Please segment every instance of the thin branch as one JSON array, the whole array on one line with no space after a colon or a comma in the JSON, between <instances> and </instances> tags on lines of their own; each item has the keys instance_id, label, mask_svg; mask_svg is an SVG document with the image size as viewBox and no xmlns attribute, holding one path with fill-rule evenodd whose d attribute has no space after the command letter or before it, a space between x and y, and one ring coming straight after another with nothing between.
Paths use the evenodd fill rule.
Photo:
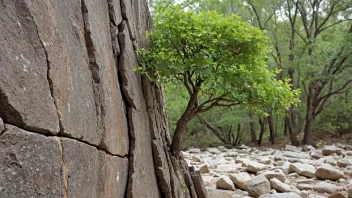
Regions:
<instances>
[{"instance_id":1,"label":"thin branch","mask_svg":"<svg viewBox=\"0 0 352 198\"><path fill-rule=\"evenodd\" d=\"M352 19L348 19L350 18L346 19L340 20L328 26L326 26L326 27L321 29L319 33L333 26L346 21L352 20Z\"/></svg>"}]
</instances>

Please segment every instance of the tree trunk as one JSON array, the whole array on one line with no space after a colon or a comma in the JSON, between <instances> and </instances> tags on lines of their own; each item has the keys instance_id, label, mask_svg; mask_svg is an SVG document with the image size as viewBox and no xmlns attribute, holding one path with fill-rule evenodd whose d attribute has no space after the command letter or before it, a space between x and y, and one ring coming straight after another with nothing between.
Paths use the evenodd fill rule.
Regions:
<instances>
[{"instance_id":1,"label":"tree trunk","mask_svg":"<svg viewBox=\"0 0 352 198\"><path fill-rule=\"evenodd\" d=\"M266 121L265 116L262 120L259 116L260 131L260 135L258 140L258 144L261 146L263 135L265 132L265 123Z\"/></svg>"},{"instance_id":2,"label":"tree trunk","mask_svg":"<svg viewBox=\"0 0 352 198\"><path fill-rule=\"evenodd\" d=\"M179 159L183 143L183 139L185 131L186 131L188 122L192 119L192 116L190 112L186 111L185 111L183 115L181 117L177 122L177 123L174 135L172 141L171 148L171 152L174 157L176 157L176 159Z\"/></svg>"},{"instance_id":3,"label":"tree trunk","mask_svg":"<svg viewBox=\"0 0 352 198\"><path fill-rule=\"evenodd\" d=\"M273 145L275 142L275 134L274 130L273 115L271 109L269 109L269 113L268 122L270 134L270 141Z\"/></svg>"},{"instance_id":4,"label":"tree trunk","mask_svg":"<svg viewBox=\"0 0 352 198\"><path fill-rule=\"evenodd\" d=\"M303 144L313 145L314 143L313 125L314 117L314 110L315 112L314 103L315 91L316 89L314 85L311 85L309 88L308 96L307 101L307 108L305 120L304 135Z\"/></svg>"},{"instance_id":5,"label":"tree trunk","mask_svg":"<svg viewBox=\"0 0 352 198\"><path fill-rule=\"evenodd\" d=\"M286 117L284 120L284 135L287 136L288 125Z\"/></svg>"},{"instance_id":6,"label":"tree trunk","mask_svg":"<svg viewBox=\"0 0 352 198\"><path fill-rule=\"evenodd\" d=\"M213 135L215 135L225 144L231 144L231 136L228 135L229 133L224 132L213 126L208 122L206 120L199 116L197 116L200 122L201 123L203 124L215 134ZM230 130L232 131L231 127Z\"/></svg>"},{"instance_id":7,"label":"tree trunk","mask_svg":"<svg viewBox=\"0 0 352 198\"><path fill-rule=\"evenodd\" d=\"M252 111L249 111L249 115L250 121L249 123L250 125L251 141L253 142L257 142L256 133L254 127L254 123L252 113Z\"/></svg>"},{"instance_id":8,"label":"tree trunk","mask_svg":"<svg viewBox=\"0 0 352 198\"><path fill-rule=\"evenodd\" d=\"M286 118L286 122L287 122L288 129L290 136L291 144L295 146L298 146L299 144L299 142L298 142L296 134L292 126L292 122L290 121L293 121L289 118Z\"/></svg>"}]
</instances>

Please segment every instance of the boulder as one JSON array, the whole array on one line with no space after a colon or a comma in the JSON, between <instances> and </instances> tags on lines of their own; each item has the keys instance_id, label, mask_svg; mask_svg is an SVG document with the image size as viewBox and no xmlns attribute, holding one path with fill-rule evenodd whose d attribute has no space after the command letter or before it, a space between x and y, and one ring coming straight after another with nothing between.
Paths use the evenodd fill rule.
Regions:
<instances>
[{"instance_id":1,"label":"boulder","mask_svg":"<svg viewBox=\"0 0 352 198\"><path fill-rule=\"evenodd\" d=\"M309 184L301 183L297 185L297 188L300 190L312 190L313 189L313 185L311 184Z\"/></svg>"},{"instance_id":2,"label":"boulder","mask_svg":"<svg viewBox=\"0 0 352 198\"><path fill-rule=\"evenodd\" d=\"M295 193L291 192L289 193L281 193L267 194L259 196L259 198L302 198L301 196Z\"/></svg>"},{"instance_id":3,"label":"boulder","mask_svg":"<svg viewBox=\"0 0 352 198\"><path fill-rule=\"evenodd\" d=\"M325 159L325 163L330 164L332 166L337 166L337 163L335 159L331 156L328 156L323 159Z\"/></svg>"},{"instance_id":4,"label":"boulder","mask_svg":"<svg viewBox=\"0 0 352 198\"><path fill-rule=\"evenodd\" d=\"M329 198L347 198L340 192L333 194L328 197Z\"/></svg>"},{"instance_id":5,"label":"boulder","mask_svg":"<svg viewBox=\"0 0 352 198\"><path fill-rule=\"evenodd\" d=\"M235 191L235 187L233 183L230 178L226 177L227 176L222 176L216 183L216 187L217 189L230 190Z\"/></svg>"},{"instance_id":6,"label":"boulder","mask_svg":"<svg viewBox=\"0 0 352 198\"><path fill-rule=\"evenodd\" d=\"M333 146L326 146L322 148L322 151L323 155L327 156L328 155L335 153L337 153L335 152L339 149L337 147Z\"/></svg>"},{"instance_id":7,"label":"boulder","mask_svg":"<svg viewBox=\"0 0 352 198\"><path fill-rule=\"evenodd\" d=\"M213 154L217 154L222 153L216 148L208 148L207 150L208 152Z\"/></svg>"},{"instance_id":8,"label":"boulder","mask_svg":"<svg viewBox=\"0 0 352 198\"><path fill-rule=\"evenodd\" d=\"M285 151L284 154L284 156L292 158L303 159L310 159L310 156L309 155L305 153L299 152Z\"/></svg>"},{"instance_id":9,"label":"boulder","mask_svg":"<svg viewBox=\"0 0 352 198\"><path fill-rule=\"evenodd\" d=\"M265 176L261 175L256 177L255 177L245 183L245 187L247 190L250 196L257 197L261 196L259 195L269 194L271 189L270 188L270 183L268 179Z\"/></svg>"},{"instance_id":10,"label":"boulder","mask_svg":"<svg viewBox=\"0 0 352 198\"><path fill-rule=\"evenodd\" d=\"M315 159L319 159L322 158L322 155L321 155L315 151L312 151L310 154L311 157Z\"/></svg>"},{"instance_id":11,"label":"boulder","mask_svg":"<svg viewBox=\"0 0 352 198\"><path fill-rule=\"evenodd\" d=\"M195 162L201 162L201 158L197 156L192 156L192 160Z\"/></svg>"},{"instance_id":12,"label":"boulder","mask_svg":"<svg viewBox=\"0 0 352 198\"><path fill-rule=\"evenodd\" d=\"M271 159L267 157L260 157L259 159L258 157L259 163L265 164L269 165L267 164L271 164Z\"/></svg>"},{"instance_id":13,"label":"boulder","mask_svg":"<svg viewBox=\"0 0 352 198\"><path fill-rule=\"evenodd\" d=\"M285 182L286 177L282 170L281 169L277 169L272 171L267 171L262 174L269 180L273 178L276 178L283 182Z\"/></svg>"},{"instance_id":14,"label":"boulder","mask_svg":"<svg viewBox=\"0 0 352 198\"><path fill-rule=\"evenodd\" d=\"M305 145L302 147L302 151L312 151L316 150L313 146L309 145Z\"/></svg>"},{"instance_id":15,"label":"boulder","mask_svg":"<svg viewBox=\"0 0 352 198\"><path fill-rule=\"evenodd\" d=\"M254 162L250 162L247 167L247 171L251 172L256 173L259 171L263 170L267 167L263 164Z\"/></svg>"},{"instance_id":16,"label":"boulder","mask_svg":"<svg viewBox=\"0 0 352 198\"><path fill-rule=\"evenodd\" d=\"M251 179L252 177L246 172L239 172L241 173L231 174L230 173L230 178L232 181L236 186L238 188L242 190L246 190L245 185L245 183Z\"/></svg>"},{"instance_id":17,"label":"boulder","mask_svg":"<svg viewBox=\"0 0 352 198\"><path fill-rule=\"evenodd\" d=\"M209 173L210 171L210 169L208 164L206 164L202 165L199 169L200 173Z\"/></svg>"},{"instance_id":18,"label":"boulder","mask_svg":"<svg viewBox=\"0 0 352 198\"><path fill-rule=\"evenodd\" d=\"M324 196L319 195L311 194L306 198L327 198Z\"/></svg>"},{"instance_id":19,"label":"boulder","mask_svg":"<svg viewBox=\"0 0 352 198\"><path fill-rule=\"evenodd\" d=\"M339 186L323 181L324 182L320 182L314 185L313 188L316 191L322 193L334 193L340 191L344 190L343 189L343 187Z\"/></svg>"},{"instance_id":20,"label":"boulder","mask_svg":"<svg viewBox=\"0 0 352 198\"><path fill-rule=\"evenodd\" d=\"M270 181L271 187L276 190L280 192L295 192L300 194L300 191L296 188L287 184L286 184L282 182L276 178L272 178Z\"/></svg>"},{"instance_id":21,"label":"boulder","mask_svg":"<svg viewBox=\"0 0 352 198\"><path fill-rule=\"evenodd\" d=\"M326 166L321 166L319 167L318 167L315 173L315 175L317 178L325 180L326 179L332 180L336 180L344 177L344 173L334 168Z\"/></svg>"},{"instance_id":22,"label":"boulder","mask_svg":"<svg viewBox=\"0 0 352 198\"><path fill-rule=\"evenodd\" d=\"M201 152L199 148L193 148L187 151L190 153L200 153Z\"/></svg>"},{"instance_id":23,"label":"boulder","mask_svg":"<svg viewBox=\"0 0 352 198\"><path fill-rule=\"evenodd\" d=\"M209 189L208 192L208 196L211 198L244 198L246 193L244 192L237 192L225 190L217 189Z\"/></svg>"},{"instance_id":24,"label":"boulder","mask_svg":"<svg viewBox=\"0 0 352 198\"><path fill-rule=\"evenodd\" d=\"M289 171L290 173L294 172L300 175L311 178L316 176L315 175L316 170L314 166L307 164L295 163L291 163L289 167Z\"/></svg>"},{"instance_id":25,"label":"boulder","mask_svg":"<svg viewBox=\"0 0 352 198\"><path fill-rule=\"evenodd\" d=\"M340 159L342 160L338 160L337 163L338 166L344 168L348 166L352 165L352 161L347 159Z\"/></svg>"},{"instance_id":26,"label":"boulder","mask_svg":"<svg viewBox=\"0 0 352 198\"><path fill-rule=\"evenodd\" d=\"M301 152L301 149L295 146L291 145L286 145L285 150L288 151L297 152Z\"/></svg>"}]
</instances>

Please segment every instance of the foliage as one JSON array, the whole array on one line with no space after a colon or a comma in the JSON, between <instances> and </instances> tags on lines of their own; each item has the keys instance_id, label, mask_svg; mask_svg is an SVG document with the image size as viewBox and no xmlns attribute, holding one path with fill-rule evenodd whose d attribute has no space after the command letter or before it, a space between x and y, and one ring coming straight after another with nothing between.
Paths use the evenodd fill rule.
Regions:
<instances>
[{"instance_id":1,"label":"foliage","mask_svg":"<svg viewBox=\"0 0 352 198\"><path fill-rule=\"evenodd\" d=\"M291 103L297 102L296 92L291 92L290 87L286 80L275 80L276 73L268 70L266 66L267 52L267 38L264 32L241 21L239 17L235 15L225 17L214 12L202 12L197 14L192 11L185 12L177 6L166 8L157 8L157 13L154 20L155 29L149 35L150 42L149 48L139 51L142 59L140 70L162 83L182 83L190 95L194 94L194 88L199 85L203 101L198 106L198 113L206 111L215 106L229 106L237 104L244 104L256 106L272 106L276 111L288 108Z\"/></svg>"}]
</instances>

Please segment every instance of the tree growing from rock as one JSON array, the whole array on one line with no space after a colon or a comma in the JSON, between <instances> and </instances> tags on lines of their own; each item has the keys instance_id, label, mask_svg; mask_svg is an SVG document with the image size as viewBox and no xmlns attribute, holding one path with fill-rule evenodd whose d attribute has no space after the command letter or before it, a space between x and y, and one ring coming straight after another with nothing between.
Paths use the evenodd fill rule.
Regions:
<instances>
[{"instance_id":1,"label":"tree growing from rock","mask_svg":"<svg viewBox=\"0 0 352 198\"><path fill-rule=\"evenodd\" d=\"M270 107L275 111L287 109L293 103L297 102L297 92L291 90L288 80L275 80L276 72L268 70L266 65L267 55L267 43L268 39L264 32L241 21L239 17L235 15L225 17L214 12L202 12L197 14L191 11L185 12L177 6L165 8L157 8L154 21L155 29L148 34L150 41L148 49L144 49L139 51L142 58L139 70L160 83L178 83L187 90L189 97L188 103L176 125L171 147L171 152L175 157L179 158L184 135L189 121L199 114L210 110L215 107L227 107L235 105L244 105L256 108L263 107Z\"/></svg>"}]
</instances>

